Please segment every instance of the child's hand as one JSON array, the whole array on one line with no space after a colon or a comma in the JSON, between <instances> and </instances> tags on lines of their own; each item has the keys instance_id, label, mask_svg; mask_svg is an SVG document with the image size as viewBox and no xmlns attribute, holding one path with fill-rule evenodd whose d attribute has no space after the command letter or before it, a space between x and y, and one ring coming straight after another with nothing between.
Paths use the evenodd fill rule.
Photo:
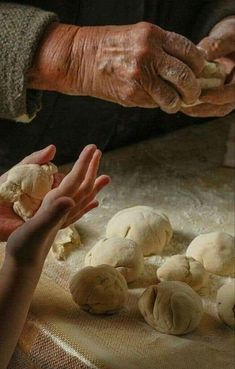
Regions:
<instances>
[{"instance_id":1,"label":"child's hand","mask_svg":"<svg viewBox=\"0 0 235 369\"><path fill-rule=\"evenodd\" d=\"M24 221L18 216L17 216L13 210L12 204L4 203L0 203L0 241L6 241L12 232L16 230L19 226L23 225ZM54 159L56 149L54 145L51 145L46 148L30 155L22 160L19 164L43 164ZM110 181L107 176L101 176L97 181L93 190L93 194L90 194L90 199L106 184ZM89 161L89 154L91 157L96 149L94 145L90 145L89 147L84 150L83 156L85 155L87 160ZM55 181L54 183L57 187L61 181L62 177L59 173L55 175ZM88 205L88 209L81 209L85 212L98 205L96 203L92 203ZM6 180L8 174L6 173L0 177L0 183ZM94 163L98 168L99 162L99 153ZM81 154L81 159L77 165L83 165L81 162L83 159ZM68 223L72 223L72 217L68 218ZM76 221L76 209L71 215L75 216ZM86 150L91 150L90 155L88 152L85 154ZM82 210L80 215L82 217Z\"/></svg>"},{"instance_id":2,"label":"child's hand","mask_svg":"<svg viewBox=\"0 0 235 369\"><path fill-rule=\"evenodd\" d=\"M97 150L95 145L89 145L83 151L70 172L61 182L58 187L51 190L45 197L37 213L10 236L7 245L7 255L9 255L20 264L28 263L32 265L39 263L40 265L43 263L57 232L60 228L65 227L81 218L83 214L98 206L98 202L95 198L96 194L106 185L110 182L109 176L103 175L97 177L97 173L101 156L101 152Z\"/></svg>"}]
</instances>

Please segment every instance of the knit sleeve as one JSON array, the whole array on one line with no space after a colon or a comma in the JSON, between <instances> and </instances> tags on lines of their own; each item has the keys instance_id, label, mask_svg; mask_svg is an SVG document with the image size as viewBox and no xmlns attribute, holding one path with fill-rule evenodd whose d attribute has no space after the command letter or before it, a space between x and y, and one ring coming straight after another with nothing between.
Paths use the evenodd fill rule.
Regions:
<instances>
[{"instance_id":1,"label":"knit sleeve","mask_svg":"<svg viewBox=\"0 0 235 369\"><path fill-rule=\"evenodd\" d=\"M58 20L56 14L44 11L38 8L11 3L1 2L0 5L0 118L8 119L26 123L32 120L40 109L41 91L27 89L27 72L30 67L38 44L45 30L50 23Z\"/></svg>"},{"instance_id":2,"label":"knit sleeve","mask_svg":"<svg viewBox=\"0 0 235 369\"><path fill-rule=\"evenodd\" d=\"M193 32L192 37L193 41L197 43L201 41L201 39L207 36L212 28L219 22L226 17L233 15L235 15L235 0L204 0L202 2L201 9L198 13L196 18L196 22L193 28Z\"/></svg>"}]
</instances>

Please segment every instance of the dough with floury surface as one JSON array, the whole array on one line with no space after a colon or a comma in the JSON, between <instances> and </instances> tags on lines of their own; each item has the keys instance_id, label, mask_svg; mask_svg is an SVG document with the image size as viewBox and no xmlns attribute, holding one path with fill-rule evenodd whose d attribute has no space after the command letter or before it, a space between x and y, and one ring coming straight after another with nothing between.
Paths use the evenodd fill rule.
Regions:
<instances>
[{"instance_id":1,"label":"dough with floury surface","mask_svg":"<svg viewBox=\"0 0 235 369\"><path fill-rule=\"evenodd\" d=\"M235 329L235 279L227 284L223 285L218 291L216 300L217 306L218 315L223 322L227 325L233 329Z\"/></svg>"},{"instance_id":2,"label":"dough with floury surface","mask_svg":"<svg viewBox=\"0 0 235 369\"><path fill-rule=\"evenodd\" d=\"M55 258L59 260L66 260L69 255L81 245L81 240L79 234L74 225L70 225L70 226L60 230L58 232L51 248L51 250Z\"/></svg>"},{"instance_id":3,"label":"dough with floury surface","mask_svg":"<svg viewBox=\"0 0 235 369\"><path fill-rule=\"evenodd\" d=\"M128 239L124 239L119 237L113 237L111 238L104 238L99 241L87 254L85 260L85 265L90 266L96 266L102 264L107 264L112 266L116 268L124 277L128 283L136 280L140 275L143 271L144 267L144 260L142 252L141 247L133 241Z\"/></svg>"},{"instance_id":4,"label":"dough with floury surface","mask_svg":"<svg viewBox=\"0 0 235 369\"><path fill-rule=\"evenodd\" d=\"M174 255L169 257L163 265L158 268L157 272L157 276L160 281L179 281L187 283L190 286L196 291L202 288L205 284L208 279L208 275L204 268L202 264L192 258L189 258L183 255Z\"/></svg>"},{"instance_id":5,"label":"dough with floury surface","mask_svg":"<svg viewBox=\"0 0 235 369\"><path fill-rule=\"evenodd\" d=\"M200 83L201 90L205 90L215 88L221 87L224 83L226 78L226 72L222 64L221 64L217 62L206 62L205 66L202 71L201 74L198 79L199 85ZM183 102L182 102L181 106L186 108L188 107L195 106L201 104L200 97L194 104L188 105Z\"/></svg>"},{"instance_id":6,"label":"dough with floury surface","mask_svg":"<svg viewBox=\"0 0 235 369\"><path fill-rule=\"evenodd\" d=\"M112 314L122 309L127 299L128 293L128 287L125 278L112 266L103 264L95 267L89 266L82 269L73 277L70 283L70 291L75 302L84 310L94 314Z\"/></svg>"},{"instance_id":7,"label":"dough with floury surface","mask_svg":"<svg viewBox=\"0 0 235 369\"><path fill-rule=\"evenodd\" d=\"M45 195L51 190L54 180L54 174L57 173L57 167L51 163L41 165L37 164L20 164L12 168L7 175L7 180L0 185L0 201L4 201L13 203L13 209L17 215L18 215L24 220L31 218L38 209Z\"/></svg>"},{"instance_id":8,"label":"dough with floury surface","mask_svg":"<svg viewBox=\"0 0 235 369\"><path fill-rule=\"evenodd\" d=\"M201 299L197 293L189 286L183 282L168 281L164 282L160 282L159 284L148 287L141 296L138 303L139 309L146 322L155 329L160 332L173 335L182 335L191 332L199 325L203 312L203 307Z\"/></svg>"},{"instance_id":9,"label":"dough with floury surface","mask_svg":"<svg viewBox=\"0 0 235 369\"><path fill-rule=\"evenodd\" d=\"M130 239L140 245L144 256L155 254L161 254L164 247L168 244L172 237L173 231L169 220L166 215L148 206L134 206L136 207L127 208L120 211L113 216L108 223L106 230L106 238L114 237L118 237Z\"/></svg>"},{"instance_id":10,"label":"dough with floury surface","mask_svg":"<svg viewBox=\"0 0 235 369\"><path fill-rule=\"evenodd\" d=\"M213 233L202 234L196 237L190 244L187 249L186 254L187 257L191 257L200 262L208 272L219 275L224 276L229 276L233 277L235 274L235 245L233 236L224 232L211 232Z\"/></svg>"}]
</instances>

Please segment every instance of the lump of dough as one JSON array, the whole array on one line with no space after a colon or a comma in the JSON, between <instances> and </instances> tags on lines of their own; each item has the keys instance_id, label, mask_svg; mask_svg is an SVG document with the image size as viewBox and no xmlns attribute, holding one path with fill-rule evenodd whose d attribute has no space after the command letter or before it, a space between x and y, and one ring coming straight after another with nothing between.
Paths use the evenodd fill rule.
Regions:
<instances>
[{"instance_id":1,"label":"lump of dough","mask_svg":"<svg viewBox=\"0 0 235 369\"><path fill-rule=\"evenodd\" d=\"M200 262L208 272L223 276L234 276L235 272L235 250L234 237L224 232L213 232L206 234L202 234L196 237L190 244L186 252L186 256L191 257Z\"/></svg>"},{"instance_id":2,"label":"lump of dough","mask_svg":"<svg viewBox=\"0 0 235 369\"><path fill-rule=\"evenodd\" d=\"M217 62L206 62L206 63L198 79L199 85L200 83L201 90L204 90L219 87L223 85L226 78L226 72L222 64L221 64ZM188 105L183 102L182 102L181 106L184 107L189 107L201 104L200 99L200 97L194 104Z\"/></svg>"},{"instance_id":3,"label":"lump of dough","mask_svg":"<svg viewBox=\"0 0 235 369\"><path fill-rule=\"evenodd\" d=\"M53 254L57 260L66 260L70 253L78 247L81 243L80 237L74 225L69 226L63 229L59 230L57 234L51 249Z\"/></svg>"},{"instance_id":4,"label":"lump of dough","mask_svg":"<svg viewBox=\"0 0 235 369\"><path fill-rule=\"evenodd\" d=\"M166 215L159 213L152 208L147 206L136 206L134 207L124 209L115 214L108 223L106 231L106 237L118 237L131 239L141 246L143 255L147 256L153 254L160 254L164 248L169 242L173 233L171 225Z\"/></svg>"},{"instance_id":5,"label":"lump of dough","mask_svg":"<svg viewBox=\"0 0 235 369\"><path fill-rule=\"evenodd\" d=\"M7 180L0 185L0 201L8 201L13 203L13 208L16 214L20 216L22 219L26 220L34 215L35 211L39 208L41 202L47 193L51 190L54 179L53 175L57 172L56 166L51 163L42 165L36 164L24 164L13 167L8 173Z\"/></svg>"},{"instance_id":6,"label":"lump of dough","mask_svg":"<svg viewBox=\"0 0 235 369\"><path fill-rule=\"evenodd\" d=\"M110 265L114 267L123 275L127 282L131 282L136 280L142 272L144 268L144 260L141 247L132 240L115 237L111 238L103 238L90 250L86 256L85 261L85 265L92 266L96 266L102 264L106 264Z\"/></svg>"},{"instance_id":7,"label":"lump of dough","mask_svg":"<svg viewBox=\"0 0 235 369\"><path fill-rule=\"evenodd\" d=\"M216 297L218 315L223 322L232 328L235 329L235 280L233 280L233 281L229 283L224 285L218 290L217 295L217 299Z\"/></svg>"},{"instance_id":8,"label":"lump of dough","mask_svg":"<svg viewBox=\"0 0 235 369\"><path fill-rule=\"evenodd\" d=\"M103 264L95 267L89 266L82 269L72 278L70 285L70 289L73 299L83 310L96 314L111 314L120 310L124 305L127 299L128 289L125 278L112 266Z\"/></svg>"},{"instance_id":9,"label":"lump of dough","mask_svg":"<svg viewBox=\"0 0 235 369\"><path fill-rule=\"evenodd\" d=\"M203 307L201 299L197 293L193 289L183 282L167 281L148 287L139 299L138 305L141 313L148 324L158 331L163 333L175 335L182 335L192 331L199 325L203 312Z\"/></svg>"},{"instance_id":10,"label":"lump of dough","mask_svg":"<svg viewBox=\"0 0 235 369\"><path fill-rule=\"evenodd\" d=\"M189 258L183 255L174 255L169 257L166 261L162 266L158 268L157 272L157 276L160 281L179 281L184 282L191 286L195 290L199 290L205 283L207 279L208 275L204 268L202 264L192 258Z\"/></svg>"}]
</instances>

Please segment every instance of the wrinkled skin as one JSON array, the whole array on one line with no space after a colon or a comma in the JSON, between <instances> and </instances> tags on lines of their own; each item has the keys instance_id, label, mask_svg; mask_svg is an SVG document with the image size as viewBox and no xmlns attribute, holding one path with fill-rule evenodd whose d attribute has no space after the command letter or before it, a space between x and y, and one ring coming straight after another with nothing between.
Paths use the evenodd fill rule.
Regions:
<instances>
[{"instance_id":1,"label":"wrinkled skin","mask_svg":"<svg viewBox=\"0 0 235 369\"><path fill-rule=\"evenodd\" d=\"M64 93L76 95L88 95L111 101L127 107L137 107L154 108L159 107L167 113L174 113L179 111L182 99L186 104L193 104L197 99L202 91L196 78L200 73L205 63L204 54L194 44L184 37L175 33L166 31L155 25L145 22L132 25L92 27L80 27L54 23L49 27L35 56L33 64L28 76L30 88L56 90Z\"/></svg>"},{"instance_id":2,"label":"wrinkled skin","mask_svg":"<svg viewBox=\"0 0 235 369\"><path fill-rule=\"evenodd\" d=\"M64 176L60 173L55 175L54 187L46 196L43 201L40 208L36 214L41 212L46 206L50 209L50 202L54 202L62 196L71 197L74 203L66 219L62 225L63 228L81 218L83 214L98 206L98 203L95 199L96 194L110 181L109 177L105 175L97 176L101 154L99 150L97 150L95 145L89 145L83 150L70 173L66 176ZM13 231L24 224L24 222L13 210L12 203L2 202L0 205L0 241L6 241ZM56 151L55 145L51 145L46 148L30 155L22 160L20 164L26 164L30 163L43 164L54 159ZM22 232L27 230L27 227L30 227L30 221L27 221L22 229ZM7 173L6 173L0 177L0 181L5 181L7 177Z\"/></svg>"},{"instance_id":3,"label":"wrinkled skin","mask_svg":"<svg viewBox=\"0 0 235 369\"><path fill-rule=\"evenodd\" d=\"M200 97L200 100L203 104L188 108L183 108L182 111L189 116L202 117L219 117L227 115L235 109L235 16L232 16L225 19L219 23L213 28L208 37L205 38L199 43L198 47L204 51L206 58L210 61L216 60L222 64L223 64L228 74L227 80L222 87L204 91Z\"/></svg>"}]
</instances>

